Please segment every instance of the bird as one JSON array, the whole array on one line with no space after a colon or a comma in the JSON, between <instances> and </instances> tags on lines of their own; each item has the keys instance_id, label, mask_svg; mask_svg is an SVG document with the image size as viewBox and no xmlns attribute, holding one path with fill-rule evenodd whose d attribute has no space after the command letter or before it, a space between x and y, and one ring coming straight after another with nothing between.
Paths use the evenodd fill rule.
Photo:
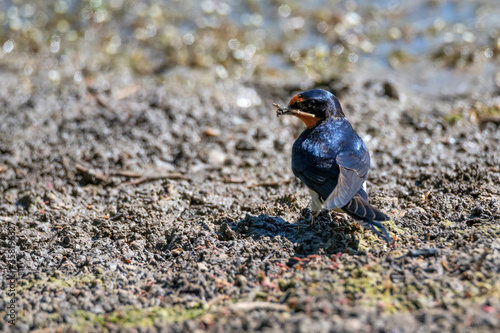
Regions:
<instances>
[{"instance_id":1,"label":"bird","mask_svg":"<svg viewBox=\"0 0 500 333\"><path fill-rule=\"evenodd\" d=\"M344 212L365 228L369 229L388 243L393 243L382 222L390 220L389 216L369 204L366 189L366 181L370 167L370 157L369 152L363 140L354 130L352 126L346 118L339 101L335 95L323 89L313 89L296 94L285 108L277 104L273 104L277 108L277 116L286 115L293 115L304 122L306 128L294 143L292 150L292 170L294 175L302 181L309 189L312 201L311 210L311 223L314 224L314 220L323 208Z\"/></svg>"}]
</instances>

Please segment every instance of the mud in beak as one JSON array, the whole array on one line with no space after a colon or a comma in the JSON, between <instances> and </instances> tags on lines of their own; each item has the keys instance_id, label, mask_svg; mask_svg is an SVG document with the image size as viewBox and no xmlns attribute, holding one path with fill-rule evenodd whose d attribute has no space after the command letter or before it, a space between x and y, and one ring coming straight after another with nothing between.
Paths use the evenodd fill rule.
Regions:
<instances>
[{"instance_id":1,"label":"mud in beak","mask_svg":"<svg viewBox=\"0 0 500 333\"><path fill-rule=\"evenodd\" d=\"M282 115L293 115L301 117L305 117L316 118L315 114L308 113L300 110L287 107L282 107L278 104L274 103L273 104L277 109L276 113L278 117Z\"/></svg>"}]
</instances>

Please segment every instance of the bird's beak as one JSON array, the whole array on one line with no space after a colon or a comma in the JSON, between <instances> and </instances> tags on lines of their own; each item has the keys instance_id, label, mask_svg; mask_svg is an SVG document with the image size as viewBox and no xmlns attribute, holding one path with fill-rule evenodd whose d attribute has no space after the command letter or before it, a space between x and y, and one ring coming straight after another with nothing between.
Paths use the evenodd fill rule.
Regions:
<instances>
[{"instance_id":1,"label":"bird's beak","mask_svg":"<svg viewBox=\"0 0 500 333\"><path fill-rule=\"evenodd\" d=\"M277 104L273 104L276 108L277 106L277 116L284 115L293 115L301 117L307 117L314 118L317 117L313 114L297 109L290 108L288 107L281 107L281 106Z\"/></svg>"}]
</instances>

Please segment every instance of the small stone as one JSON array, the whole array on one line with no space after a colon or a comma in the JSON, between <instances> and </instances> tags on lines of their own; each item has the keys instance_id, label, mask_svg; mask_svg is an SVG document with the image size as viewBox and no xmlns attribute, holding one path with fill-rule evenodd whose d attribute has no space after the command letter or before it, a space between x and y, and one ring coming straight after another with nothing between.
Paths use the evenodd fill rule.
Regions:
<instances>
[{"instance_id":1,"label":"small stone","mask_svg":"<svg viewBox=\"0 0 500 333\"><path fill-rule=\"evenodd\" d=\"M197 265L198 269L202 272L204 272L208 271L208 270L207 266L203 263L197 263Z\"/></svg>"},{"instance_id":2,"label":"small stone","mask_svg":"<svg viewBox=\"0 0 500 333\"><path fill-rule=\"evenodd\" d=\"M399 93L392 83L391 83L387 81L383 83L383 95L387 96L393 99L399 100L400 98Z\"/></svg>"},{"instance_id":3,"label":"small stone","mask_svg":"<svg viewBox=\"0 0 500 333\"><path fill-rule=\"evenodd\" d=\"M481 206L476 206L476 207L472 209L472 216L480 217L483 213L483 210Z\"/></svg>"},{"instance_id":4,"label":"small stone","mask_svg":"<svg viewBox=\"0 0 500 333\"><path fill-rule=\"evenodd\" d=\"M219 150L213 150L209 152L208 159L209 164L217 166L223 165L226 160L227 156L225 153Z\"/></svg>"},{"instance_id":5,"label":"small stone","mask_svg":"<svg viewBox=\"0 0 500 333\"><path fill-rule=\"evenodd\" d=\"M220 226L219 231L221 240L232 240L236 239L236 234L230 227L227 223L224 223Z\"/></svg>"},{"instance_id":6,"label":"small stone","mask_svg":"<svg viewBox=\"0 0 500 333\"><path fill-rule=\"evenodd\" d=\"M220 131L220 130L213 128L209 127L205 129L204 134L208 137L217 137L221 134Z\"/></svg>"},{"instance_id":7,"label":"small stone","mask_svg":"<svg viewBox=\"0 0 500 333\"><path fill-rule=\"evenodd\" d=\"M247 278L245 276L241 275L237 275L235 278L235 285L241 287L246 286L248 282Z\"/></svg>"},{"instance_id":8,"label":"small stone","mask_svg":"<svg viewBox=\"0 0 500 333\"><path fill-rule=\"evenodd\" d=\"M253 144L246 140L242 139L236 145L236 149L240 151L251 151L255 150L255 148Z\"/></svg>"},{"instance_id":9,"label":"small stone","mask_svg":"<svg viewBox=\"0 0 500 333\"><path fill-rule=\"evenodd\" d=\"M32 200L30 196L28 195L26 195L22 197L16 202L16 205L23 207L26 210L28 210L32 202Z\"/></svg>"}]
</instances>

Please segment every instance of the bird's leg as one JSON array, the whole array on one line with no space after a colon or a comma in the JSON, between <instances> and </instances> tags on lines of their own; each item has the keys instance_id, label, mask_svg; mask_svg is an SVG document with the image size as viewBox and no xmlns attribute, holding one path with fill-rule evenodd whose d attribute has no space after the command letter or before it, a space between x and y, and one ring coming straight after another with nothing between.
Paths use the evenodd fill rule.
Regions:
<instances>
[{"instance_id":1,"label":"bird's leg","mask_svg":"<svg viewBox=\"0 0 500 333\"><path fill-rule=\"evenodd\" d=\"M311 218L310 222L313 226L314 225L314 221L315 219L320 213L323 207L323 201L319 195L319 194L314 191L310 190L310 194L312 199L311 212Z\"/></svg>"},{"instance_id":2,"label":"bird's leg","mask_svg":"<svg viewBox=\"0 0 500 333\"><path fill-rule=\"evenodd\" d=\"M306 217L306 212L308 211L307 209L303 209L300 214L301 216L298 221L297 224L297 229L299 232L300 228L300 224L301 220L305 220L306 222L310 222L311 220L311 218L310 217ZM312 215L311 216L312 218Z\"/></svg>"},{"instance_id":3,"label":"bird's leg","mask_svg":"<svg viewBox=\"0 0 500 333\"><path fill-rule=\"evenodd\" d=\"M318 215L319 215L323 208L323 201L319 195L315 192L311 190L310 191L311 196L312 200L312 203L310 211L311 217L307 218L303 215L301 216L305 219L304 220L308 222L312 225L314 225L315 220ZM297 224L297 229L300 230L300 219Z\"/></svg>"},{"instance_id":4,"label":"bird's leg","mask_svg":"<svg viewBox=\"0 0 500 333\"><path fill-rule=\"evenodd\" d=\"M306 216L302 215L304 221L305 221L311 224L314 224L314 219L320 214L321 210L317 211L313 211L311 208L309 215L310 213L310 217L304 217Z\"/></svg>"},{"instance_id":5,"label":"bird's leg","mask_svg":"<svg viewBox=\"0 0 500 333\"><path fill-rule=\"evenodd\" d=\"M314 221L316 217L320 214L321 210L317 210L319 211L311 211L311 217L310 224L313 225L314 225Z\"/></svg>"}]
</instances>

